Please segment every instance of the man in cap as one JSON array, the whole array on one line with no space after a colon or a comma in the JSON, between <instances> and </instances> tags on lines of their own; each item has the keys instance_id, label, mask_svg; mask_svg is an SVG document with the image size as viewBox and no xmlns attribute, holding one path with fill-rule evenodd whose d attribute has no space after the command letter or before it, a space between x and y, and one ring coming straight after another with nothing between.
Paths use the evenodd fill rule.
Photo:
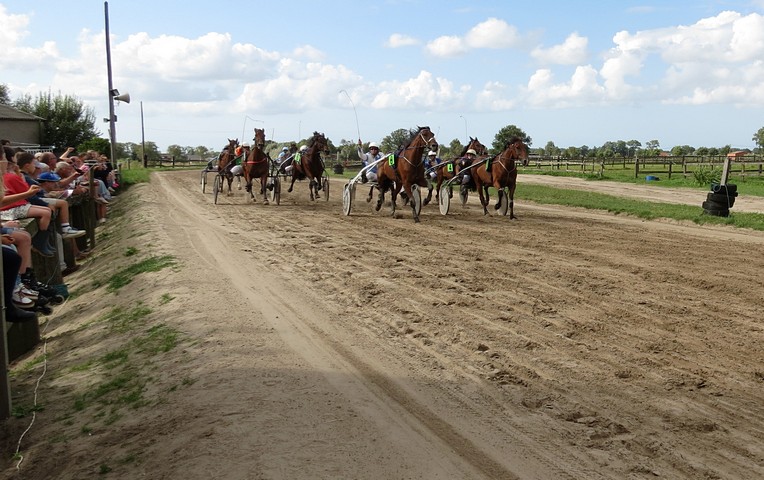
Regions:
<instances>
[{"instance_id":1,"label":"man in cap","mask_svg":"<svg viewBox=\"0 0 764 480\"><path fill-rule=\"evenodd\" d=\"M380 152L378 144L374 142L370 142L368 147L369 149L368 153L363 153L361 140L359 138L357 152L364 169L366 169L362 175L362 182L365 183L368 181L375 182L377 181L377 163L383 156Z\"/></svg>"}]
</instances>

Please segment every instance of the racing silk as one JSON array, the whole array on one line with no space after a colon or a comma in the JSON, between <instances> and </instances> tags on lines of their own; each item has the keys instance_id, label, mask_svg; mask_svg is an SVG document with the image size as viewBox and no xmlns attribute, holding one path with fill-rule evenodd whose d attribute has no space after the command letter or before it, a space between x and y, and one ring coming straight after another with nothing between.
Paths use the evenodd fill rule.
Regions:
<instances>
[{"instance_id":1,"label":"racing silk","mask_svg":"<svg viewBox=\"0 0 764 480\"><path fill-rule=\"evenodd\" d=\"M378 152L375 156L370 153L364 153L359 146L357 148L358 155L361 161L363 166L365 167L381 159L386 156ZM368 170L368 172L377 173L377 164Z\"/></svg>"}]
</instances>

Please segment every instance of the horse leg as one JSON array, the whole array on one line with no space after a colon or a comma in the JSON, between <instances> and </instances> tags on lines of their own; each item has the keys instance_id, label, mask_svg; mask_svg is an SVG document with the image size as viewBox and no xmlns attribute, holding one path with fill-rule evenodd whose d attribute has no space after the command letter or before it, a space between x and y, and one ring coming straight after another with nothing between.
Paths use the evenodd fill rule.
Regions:
<instances>
[{"instance_id":1,"label":"horse leg","mask_svg":"<svg viewBox=\"0 0 764 480\"><path fill-rule=\"evenodd\" d=\"M293 174L292 176L290 185L287 191L290 193L293 191L293 186L295 182L296 178L296 175Z\"/></svg>"},{"instance_id":2,"label":"horse leg","mask_svg":"<svg viewBox=\"0 0 764 480\"><path fill-rule=\"evenodd\" d=\"M367 198L366 201L367 203L371 202L373 194L374 187L370 187L369 193Z\"/></svg>"},{"instance_id":3,"label":"horse leg","mask_svg":"<svg viewBox=\"0 0 764 480\"><path fill-rule=\"evenodd\" d=\"M377 203L375 207L375 211L379 211L381 208L384 202L384 197L386 189L385 187L380 184L379 188L379 193Z\"/></svg>"},{"instance_id":4,"label":"horse leg","mask_svg":"<svg viewBox=\"0 0 764 480\"><path fill-rule=\"evenodd\" d=\"M319 191L322 187L321 186L320 178L315 177L311 182L315 191L315 198L317 199L321 198L320 195Z\"/></svg>"},{"instance_id":5,"label":"horse leg","mask_svg":"<svg viewBox=\"0 0 764 480\"><path fill-rule=\"evenodd\" d=\"M516 184L514 183L509 186L509 207L510 219L514 219L518 218L514 215L513 208L513 201Z\"/></svg>"},{"instance_id":6,"label":"horse leg","mask_svg":"<svg viewBox=\"0 0 764 480\"><path fill-rule=\"evenodd\" d=\"M268 197L267 194L267 184L268 176L266 175L262 177L261 177L260 181L261 185L261 193L263 197L263 205L268 205L269 203Z\"/></svg>"},{"instance_id":7,"label":"horse leg","mask_svg":"<svg viewBox=\"0 0 764 480\"><path fill-rule=\"evenodd\" d=\"M483 187L482 183L476 182L476 188L478 192L480 201L484 211L484 215L488 215L487 204L488 206L488 193L487 188Z\"/></svg>"}]
</instances>

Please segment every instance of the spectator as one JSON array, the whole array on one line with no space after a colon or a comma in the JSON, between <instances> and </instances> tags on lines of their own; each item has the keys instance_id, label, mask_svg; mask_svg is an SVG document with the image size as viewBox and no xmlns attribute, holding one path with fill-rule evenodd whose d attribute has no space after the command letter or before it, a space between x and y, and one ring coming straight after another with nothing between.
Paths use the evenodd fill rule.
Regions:
<instances>
[{"instance_id":1,"label":"spectator","mask_svg":"<svg viewBox=\"0 0 764 480\"><path fill-rule=\"evenodd\" d=\"M38 185L29 186L24 180L18 170L17 165L8 159L9 152L13 156L13 150L6 146L4 152L7 162L3 164L4 169L3 182L6 196L10 199L0 209L0 217L3 221L16 220L22 218L38 218L38 231L32 239L32 246L43 256L52 256L55 252L50 246L50 233L48 229L52 215L52 210L48 207L33 205L27 199L33 196L41 189Z\"/></svg>"},{"instance_id":2,"label":"spectator","mask_svg":"<svg viewBox=\"0 0 764 480\"><path fill-rule=\"evenodd\" d=\"M48 206L57 213L57 217L59 221L63 238L76 238L84 235L86 231L76 229L70 226L69 219L69 206L67 201L60 198L52 197L47 197L48 190L35 178L36 169L31 154L26 153L16 154L17 160L17 164L23 175L25 180L28 185L41 185L41 190L37 194L29 199L29 202L37 205ZM60 177L54 173L47 172L36 178L45 179L48 183L48 188L55 187L60 179Z\"/></svg>"}]
</instances>

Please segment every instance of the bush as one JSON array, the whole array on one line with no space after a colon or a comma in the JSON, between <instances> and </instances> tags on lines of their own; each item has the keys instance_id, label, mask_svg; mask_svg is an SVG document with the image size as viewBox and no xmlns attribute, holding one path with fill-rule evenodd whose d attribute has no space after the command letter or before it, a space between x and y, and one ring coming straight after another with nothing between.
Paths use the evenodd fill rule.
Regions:
<instances>
[{"instance_id":1,"label":"bush","mask_svg":"<svg viewBox=\"0 0 764 480\"><path fill-rule=\"evenodd\" d=\"M708 185L712 183L720 183L722 171L712 166L700 166L697 170L693 171L693 175L694 181L696 185L701 186Z\"/></svg>"},{"instance_id":2,"label":"bush","mask_svg":"<svg viewBox=\"0 0 764 480\"><path fill-rule=\"evenodd\" d=\"M335 174L343 174L344 170L344 166L341 164L338 163L333 166L333 170Z\"/></svg>"}]
</instances>

